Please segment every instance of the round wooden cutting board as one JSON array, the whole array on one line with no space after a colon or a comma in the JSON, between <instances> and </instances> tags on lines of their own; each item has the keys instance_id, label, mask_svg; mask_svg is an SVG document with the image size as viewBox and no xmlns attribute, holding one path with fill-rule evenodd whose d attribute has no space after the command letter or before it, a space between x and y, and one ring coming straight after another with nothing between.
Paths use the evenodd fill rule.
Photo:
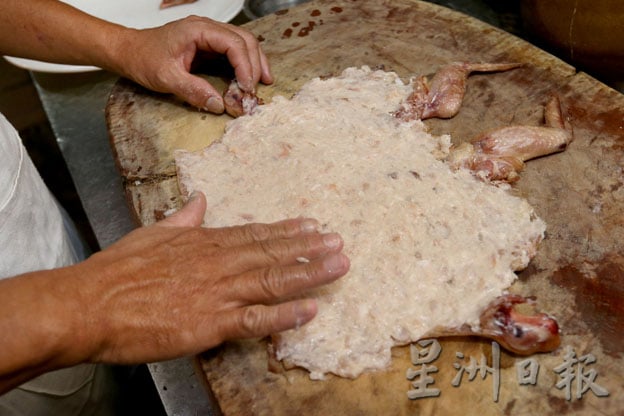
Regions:
<instances>
[{"instance_id":1,"label":"round wooden cutting board","mask_svg":"<svg viewBox=\"0 0 624 416\"><path fill-rule=\"evenodd\" d=\"M516 37L459 13L429 3L407 0L366 1L360 0L320 0L245 24L261 39L277 81L271 86L259 86L258 95L268 101L276 94L291 96L310 78L338 74L349 66L382 66L408 80L411 76L434 73L439 67L453 61L526 63L523 67L503 73L471 75L461 112L451 120L427 120L433 134L450 133L454 142L466 141L483 130L513 124L542 125L542 109L551 91L559 94L567 119L574 132L574 141L565 152L529 162L513 191L527 198L547 224L547 235L536 256L510 291L537 297L538 309L554 314L561 326L562 344L556 352L521 358L502 350L496 366L491 342L470 338L440 339L441 352L434 361L413 364L409 347L394 348L392 367L386 371L366 374L353 381L330 376L324 381L311 381L302 369L274 374L267 370L266 340L228 343L200 357L202 374L224 414L297 415L355 415L461 414L472 415L622 414L624 410L624 213L624 96ZM111 141L131 207L140 224L150 224L181 204L172 153L174 149L199 150L219 138L229 117L207 114L191 108L169 96L151 93L125 79L117 82L106 109ZM426 385L417 375L408 381L407 369L428 372L434 383ZM437 390L438 395L408 399L410 389L426 396ZM218 77L206 75L222 88L225 84Z\"/></svg>"}]
</instances>

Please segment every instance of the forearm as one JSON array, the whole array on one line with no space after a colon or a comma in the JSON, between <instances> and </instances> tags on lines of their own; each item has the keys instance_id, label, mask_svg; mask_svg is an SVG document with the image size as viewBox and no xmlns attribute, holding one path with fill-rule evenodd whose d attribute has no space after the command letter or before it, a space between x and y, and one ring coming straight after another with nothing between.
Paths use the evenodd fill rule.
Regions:
<instances>
[{"instance_id":1,"label":"forearm","mask_svg":"<svg viewBox=\"0 0 624 416\"><path fill-rule=\"evenodd\" d=\"M115 64L117 51L121 50L124 34L130 30L88 15L62 2L55 0L1 0L0 5L0 52L4 54L60 63L94 65L108 69Z\"/></svg>"},{"instance_id":2,"label":"forearm","mask_svg":"<svg viewBox=\"0 0 624 416\"><path fill-rule=\"evenodd\" d=\"M67 268L27 274L0 281L0 394L20 384L29 379L47 371L76 364L87 359L88 342L82 329L84 326L81 322L85 315L84 311L80 311L75 300L76 295L63 285L63 275L71 273L72 269Z\"/></svg>"},{"instance_id":3,"label":"forearm","mask_svg":"<svg viewBox=\"0 0 624 416\"><path fill-rule=\"evenodd\" d=\"M258 82L273 83L268 62L255 36L245 29L198 16L191 16L151 29L131 29L90 16L58 0L0 0L0 54L16 56L59 63L96 66L122 75L154 91L174 94L191 105L215 113L223 113L224 107L221 92L216 90L206 79L190 73L191 65L199 49L209 54L226 55L234 70L240 88L246 92L253 92Z\"/></svg>"},{"instance_id":4,"label":"forearm","mask_svg":"<svg viewBox=\"0 0 624 416\"><path fill-rule=\"evenodd\" d=\"M349 270L349 260L342 254L343 242L338 234L320 234L318 221L301 218L269 224L256 224L216 229L200 228L206 209L206 199L198 192L181 210L152 226L139 228L108 248L73 266L47 271L35 272L0 281L0 394L43 372L84 362L102 362L120 364L161 361L200 353L230 339L263 337L305 324L315 316L318 309L314 300L298 297L316 287L333 282ZM305 263L297 261L303 257L310 261Z\"/></svg>"}]
</instances>

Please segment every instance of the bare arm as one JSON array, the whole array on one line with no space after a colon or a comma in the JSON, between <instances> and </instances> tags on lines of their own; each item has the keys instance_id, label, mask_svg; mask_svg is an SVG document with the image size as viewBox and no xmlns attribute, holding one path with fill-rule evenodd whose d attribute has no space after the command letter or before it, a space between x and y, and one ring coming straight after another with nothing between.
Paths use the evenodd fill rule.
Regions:
<instances>
[{"instance_id":1,"label":"bare arm","mask_svg":"<svg viewBox=\"0 0 624 416\"><path fill-rule=\"evenodd\" d=\"M57 0L3 0L0 4L0 52L4 54L60 63L94 65L121 74L155 91L173 93L196 107L219 113L223 111L222 96L205 80L189 73L192 61L198 51L226 55L235 70L236 76L243 90L251 92L258 82L271 83L272 79L268 62L253 34L238 27L194 16L153 29L139 30L130 29L95 18Z\"/></svg>"},{"instance_id":2,"label":"bare arm","mask_svg":"<svg viewBox=\"0 0 624 416\"><path fill-rule=\"evenodd\" d=\"M158 224L136 230L112 246L77 265L61 269L31 273L0 281L0 393L44 372L82 362L135 363L162 360L201 352L229 339L263 336L304 324L316 315L316 302L311 299L283 300L311 288L334 281L348 271L350 261L341 253L342 241L337 234L320 234L315 231L318 224L314 220L295 219L268 225L259 224L221 229L199 228L206 206L205 198L200 195L193 199L179 212ZM309 263L297 262L300 257L311 259Z\"/></svg>"},{"instance_id":3,"label":"bare arm","mask_svg":"<svg viewBox=\"0 0 624 416\"><path fill-rule=\"evenodd\" d=\"M263 336L305 323L316 314L316 303L312 300L281 301L308 289L332 281L345 273L349 266L348 258L341 254L342 242L337 235L321 235L315 231L311 220L291 220L269 225L257 225L210 230L199 227L206 205L201 195L192 201L179 213L153 226L140 229L82 263L62 269L35 272L0 281L0 393L44 372L82 362L139 363L197 353L232 338ZM226 55L234 68L242 88L253 89L258 81L272 82L269 67L256 39L245 30L194 16L155 29L133 30L96 19L55 0L3 0L0 4L0 53L62 63L94 65L117 72L157 91L174 93L190 103L213 112L224 111L221 95L204 80L189 74L190 63L198 50ZM300 264L295 260L300 257L312 259L310 263ZM326 244L328 239L337 244Z\"/></svg>"}]
</instances>

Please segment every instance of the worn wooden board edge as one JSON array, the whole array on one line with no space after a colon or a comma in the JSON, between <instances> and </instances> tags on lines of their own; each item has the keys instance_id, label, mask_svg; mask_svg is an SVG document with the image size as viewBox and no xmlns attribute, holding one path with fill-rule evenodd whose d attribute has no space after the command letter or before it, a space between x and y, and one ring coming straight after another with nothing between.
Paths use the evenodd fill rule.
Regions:
<instances>
[{"instance_id":1,"label":"worn wooden board edge","mask_svg":"<svg viewBox=\"0 0 624 416\"><path fill-rule=\"evenodd\" d=\"M172 154L175 149L197 150L210 144L211 140L207 139L200 147L194 145L192 141L185 140L188 136L177 136L176 140L169 142L157 139L163 134L163 129L167 130L170 136L174 136L176 130L182 126L193 126L197 132L203 130L207 131L206 138L222 134L225 124L232 118L226 114L218 116L195 109L171 95L155 93L125 78L120 78L113 87L106 104L105 115L109 137L118 169L124 178L129 181L142 180L155 180L159 177L175 176L175 168ZM164 108L167 116L155 122L145 122L137 115L160 107ZM226 83L222 77L201 75L217 88L223 89ZM137 141L145 148L145 153L136 154Z\"/></svg>"},{"instance_id":2,"label":"worn wooden board edge","mask_svg":"<svg viewBox=\"0 0 624 416\"><path fill-rule=\"evenodd\" d=\"M591 111L591 107L592 99L587 97L596 97L613 96L612 101L619 104L615 105L620 109L624 108L621 104L621 95L615 91L611 90L582 73L573 73L566 74L564 78L566 82L559 85L560 89L564 94L564 99L566 103L573 102L578 99L582 99L582 108L577 108L572 111ZM554 413L573 410L576 405L576 411L581 412L588 409L579 408L578 403L569 404L558 402L559 407L555 407ZM536 280L530 276L535 270L528 272L527 281ZM566 275L573 272L563 270L563 274ZM600 143L601 138L597 137L594 142ZM617 142L612 145L616 148L619 146ZM609 132L612 138L615 132ZM214 371L208 368L207 372ZM213 384L218 384L218 381L214 381ZM617 107L615 111L617 117ZM596 122L600 122L599 117ZM532 195L528 191L527 195ZM614 260L613 264L618 263ZM420 411L426 411L421 408ZM545 70L542 67L541 71ZM584 405L588 402L583 402ZM239 396L239 402L241 401Z\"/></svg>"},{"instance_id":3,"label":"worn wooden board edge","mask_svg":"<svg viewBox=\"0 0 624 416\"><path fill-rule=\"evenodd\" d=\"M126 197L128 204L132 209L136 223L143 226L152 224L163 219L169 214L180 208L183 204L183 199L179 192L177 178L175 177L158 178L157 180L136 180L125 185ZM163 194L168 197L162 198Z\"/></svg>"},{"instance_id":4,"label":"worn wooden board edge","mask_svg":"<svg viewBox=\"0 0 624 416\"><path fill-rule=\"evenodd\" d=\"M148 97L150 106L167 108L167 116L178 124L188 124L189 120L202 124L202 128L212 128L215 124L221 129L230 118L226 115L217 116L205 113L181 104L179 100L167 95L152 92L122 78L113 88L106 106L106 114L107 124L112 137L121 138L132 137L136 139L158 136L162 132L157 132L155 128L161 128L164 123L145 124L135 125L126 121L138 120L131 113L142 111L145 104L136 97ZM549 77L571 76L576 73L575 69L557 58L542 51L536 47L499 29L470 17L435 4L413 1L411 3L433 18L440 19L439 24L446 24L450 27L457 26L478 32L489 39L491 44L488 53L497 61L522 57L530 65L539 69L535 74L537 83L540 75L550 72ZM113 145L119 162L119 168L123 175L130 178L144 178L152 175L175 174L175 170L171 152L163 152L159 149L145 155L138 155L133 151L135 144L118 139ZM314 65L310 65L310 70L298 73L296 77L286 80L277 80L276 84L267 86L259 85L259 95L268 101L277 93L287 96L294 94L304 82L314 77L340 73L346 66L375 65L377 59L351 62L347 65L339 60L328 63L330 69L320 74ZM272 15L250 22L244 25L253 32L261 24L266 27L284 27L288 30L287 14ZM277 56L271 54L272 42L286 43L290 41L282 36L277 40L267 36L263 41L263 48L272 61L275 71L289 73L281 67L283 61ZM314 58L314 46L302 47L297 43L300 39L293 35L293 47L287 53L296 54L302 60ZM424 73L432 73L442 64L455 60L469 60L470 56L453 56L449 55L445 60L429 60L429 64ZM325 17L322 24L305 36L318 36L323 26L346 23L340 21L340 13L333 16ZM411 76L418 75L400 62L392 62L389 69L395 71L406 80ZM292 9L293 13L310 11L317 6L314 1ZM539 62L525 59L539 53ZM158 147L167 149L168 143L160 142ZM215 77L208 77L213 82L223 82ZM187 148L184 143L175 143L180 148ZM328 48L334 48L338 46L329 44ZM311 46L317 41L310 41Z\"/></svg>"},{"instance_id":5,"label":"worn wooden board edge","mask_svg":"<svg viewBox=\"0 0 624 416\"><path fill-rule=\"evenodd\" d=\"M136 120L141 120L133 114L143 111L150 111L143 106L165 107L169 117L181 119L179 123L195 123L199 120L207 121L211 129L222 132L226 122L232 118L226 115L217 116L198 112L169 95L152 92L122 77L113 87L105 109L105 117L115 161L124 181L134 217L148 219L150 223L159 218L158 212L146 216L137 203L135 193L140 194L142 188L134 187L133 183L150 182L152 187L163 178L175 177L175 167L172 154L174 148L198 149L179 143L171 144L168 153L154 147L150 141L161 133L155 130L162 126L157 123L151 124L132 124ZM435 4L413 1L410 2L435 16L443 15L449 25L465 25L479 31L493 39L492 43L509 55L519 54L523 56L538 52L543 66L554 69L557 74L567 77L575 73L575 69L532 45L475 19ZM268 101L276 92L288 96L294 94L305 81L315 76L330 75L326 73L312 72L307 74L299 74L296 78L285 85L278 80L276 84L271 86L260 86L258 94ZM265 27L273 27L280 24L283 19L281 14L275 14L246 24L247 28L253 32L262 21ZM429 120L433 133L449 133L456 140L460 138L467 139L456 131L445 129L443 120ZM144 155L140 155L135 152L137 139L153 150ZM313 11L317 5L313 2L296 7L291 10ZM412 74L408 68L393 68L407 80ZM223 87L224 83L222 79L215 77L207 77L211 82ZM271 58L271 53L268 39L264 39L263 46ZM160 211L179 207L178 203L157 209ZM537 115L533 118L539 118L540 108L536 106L532 111ZM272 60L274 66L279 66L281 61L277 58ZM342 67L338 66L332 73L339 73ZM299 53L303 50L299 47L294 47ZM203 145L208 145L211 140L207 140ZM435 71L437 67L431 67L431 72ZM160 146L168 146L161 141ZM488 118L481 114L480 119Z\"/></svg>"}]
</instances>

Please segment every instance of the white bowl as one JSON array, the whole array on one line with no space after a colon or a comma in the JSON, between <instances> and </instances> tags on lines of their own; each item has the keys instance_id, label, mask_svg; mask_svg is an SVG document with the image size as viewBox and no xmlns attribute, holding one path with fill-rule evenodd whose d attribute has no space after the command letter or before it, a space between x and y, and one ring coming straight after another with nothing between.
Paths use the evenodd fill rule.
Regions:
<instances>
[{"instance_id":1,"label":"white bowl","mask_svg":"<svg viewBox=\"0 0 624 416\"><path fill-rule=\"evenodd\" d=\"M308 0L246 0L244 6L243 10L246 16L251 20L259 18L276 12L285 9L307 2Z\"/></svg>"}]
</instances>

